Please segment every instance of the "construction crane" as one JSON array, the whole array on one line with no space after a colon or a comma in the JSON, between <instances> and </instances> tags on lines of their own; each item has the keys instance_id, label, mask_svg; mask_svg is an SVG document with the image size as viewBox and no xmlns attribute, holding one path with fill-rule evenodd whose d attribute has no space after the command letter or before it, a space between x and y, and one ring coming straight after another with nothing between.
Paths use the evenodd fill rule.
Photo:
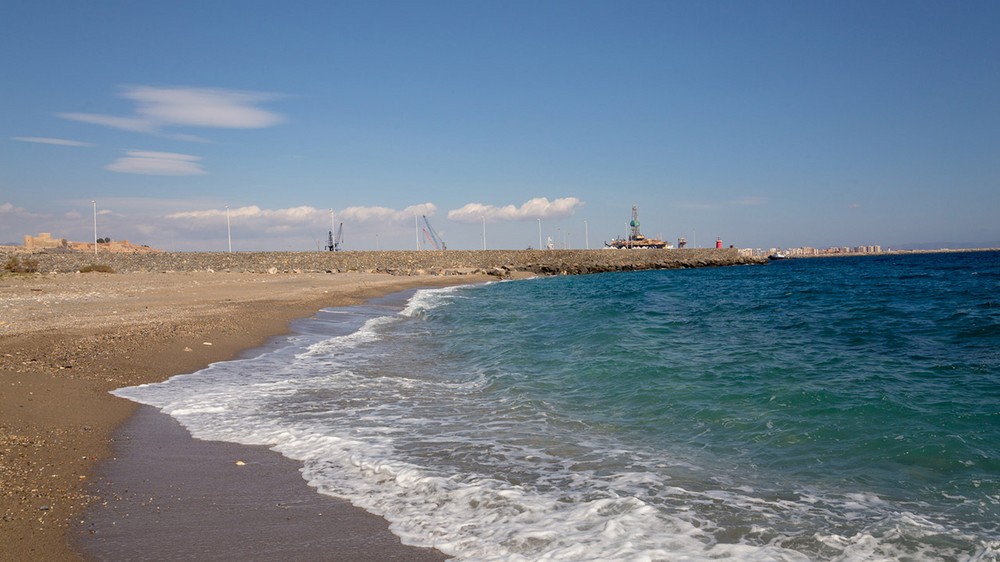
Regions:
<instances>
[{"instance_id":1,"label":"construction crane","mask_svg":"<svg viewBox=\"0 0 1000 562\"><path fill-rule=\"evenodd\" d=\"M329 231L328 243L325 249L328 251L339 251L342 242L343 230L343 222L341 222L336 230L336 235L334 235L334 231Z\"/></svg>"},{"instance_id":2,"label":"construction crane","mask_svg":"<svg viewBox=\"0 0 1000 562\"><path fill-rule=\"evenodd\" d=\"M447 250L446 245L430 224L426 216L422 215L424 226L423 231L425 239L431 243L436 250ZM426 247L426 241L425 243L425 249Z\"/></svg>"}]
</instances>

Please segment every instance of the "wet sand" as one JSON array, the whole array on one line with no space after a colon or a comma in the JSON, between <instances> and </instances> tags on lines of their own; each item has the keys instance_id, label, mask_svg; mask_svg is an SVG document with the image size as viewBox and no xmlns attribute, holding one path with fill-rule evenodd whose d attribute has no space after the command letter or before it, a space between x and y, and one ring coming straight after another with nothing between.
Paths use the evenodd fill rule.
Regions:
<instances>
[{"instance_id":1,"label":"wet sand","mask_svg":"<svg viewBox=\"0 0 1000 562\"><path fill-rule=\"evenodd\" d=\"M100 464L93 476L93 493L108 500L88 509L72 536L74 544L89 559L118 560L202 560L233 561L258 560L313 561L441 561L447 558L436 550L402 547L398 538L387 531L386 520L353 507L348 501L319 494L308 486L299 473L301 465L266 448L194 439L175 419L151 407L143 406L118 432L114 458Z\"/></svg>"},{"instance_id":2,"label":"wet sand","mask_svg":"<svg viewBox=\"0 0 1000 562\"><path fill-rule=\"evenodd\" d=\"M266 450L197 441L170 433L170 419L153 412L134 418L138 405L108 394L114 388L162 380L231 358L287 331L291 320L310 316L323 307L354 305L370 298L411 288L483 281L485 277L396 276L363 273L266 275L262 274L181 272L169 273L9 275L0 277L0 542L4 560L63 560L124 558L171 559L189 557L178 549L201 544L195 558L226 559L227 553L246 546L247 537L264 537L287 530L270 510L286 516L294 509L295 532L329 539L302 539L309 549L300 559L329 560L365 560L349 552L367 552L368 559L440 559L439 553L404 546L388 531L386 522L352 506L313 493L299 476L297 465ZM208 512L202 525L179 527L179 521L135 527L125 534L114 527L130 528L140 512L163 513L165 503ZM233 510L201 493L193 485L205 481L212 489L222 482L238 486L222 494L237 503ZM207 470L199 475L177 472L162 461L157 467L139 461L153 450L180 463L180 469ZM112 545L123 544L126 534L142 551L133 555L111 555ZM154 482L172 487L168 493L144 488ZM299 555L289 547L280 557L292 559ZM236 460L244 460L243 471L232 474ZM153 479L152 469L174 470ZM128 453L145 446L137 462ZM87 508L107 502L107 507L88 513ZM129 493L122 493L117 483L125 483ZM290 498L285 502L272 501L277 496Z\"/></svg>"}]
</instances>

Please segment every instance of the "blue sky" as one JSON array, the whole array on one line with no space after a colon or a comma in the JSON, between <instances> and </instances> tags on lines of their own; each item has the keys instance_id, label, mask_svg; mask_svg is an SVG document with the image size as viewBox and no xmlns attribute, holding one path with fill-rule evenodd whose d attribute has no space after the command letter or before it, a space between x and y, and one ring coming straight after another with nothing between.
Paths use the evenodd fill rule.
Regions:
<instances>
[{"instance_id":1,"label":"blue sky","mask_svg":"<svg viewBox=\"0 0 1000 562\"><path fill-rule=\"evenodd\" d=\"M93 239L93 201L97 202L99 235L175 250L226 250L228 207L234 250L314 250L324 242L333 216L343 224L346 250L415 248L414 215L426 215L451 249L480 249L484 222L489 249L538 247L539 230L558 247L595 247L624 232L633 204L638 204L644 234L708 246L718 238L741 247L881 244L890 247L947 242L975 245L1000 241L1000 4L993 2L621 2L565 1L291 2L52 2L5 1L0 12L0 244L42 231L74 240Z\"/></svg>"}]
</instances>

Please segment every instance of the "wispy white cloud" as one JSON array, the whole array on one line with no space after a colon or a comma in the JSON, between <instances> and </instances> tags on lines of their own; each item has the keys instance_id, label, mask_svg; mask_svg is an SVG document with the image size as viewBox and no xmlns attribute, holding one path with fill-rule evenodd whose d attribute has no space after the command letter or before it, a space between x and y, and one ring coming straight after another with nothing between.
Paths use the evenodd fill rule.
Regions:
<instances>
[{"instance_id":1,"label":"wispy white cloud","mask_svg":"<svg viewBox=\"0 0 1000 562\"><path fill-rule=\"evenodd\" d=\"M745 196L728 202L732 205L749 206L756 206L765 204L767 202L767 198L763 197L753 196Z\"/></svg>"},{"instance_id":2,"label":"wispy white cloud","mask_svg":"<svg viewBox=\"0 0 1000 562\"><path fill-rule=\"evenodd\" d=\"M329 216L329 212L308 206L303 206L291 208L274 210L268 209L262 209L255 205L228 209L213 209L197 211L185 211L168 214L166 218L175 219L213 220L229 216L230 219L247 218L273 219L290 222L311 222L322 216Z\"/></svg>"},{"instance_id":3,"label":"wispy white cloud","mask_svg":"<svg viewBox=\"0 0 1000 562\"><path fill-rule=\"evenodd\" d=\"M207 173L198 162L202 159L196 156L176 153L149 151L127 151L126 155L104 167L109 171L134 174L174 176L202 175Z\"/></svg>"},{"instance_id":4,"label":"wispy white cloud","mask_svg":"<svg viewBox=\"0 0 1000 562\"><path fill-rule=\"evenodd\" d=\"M544 197L531 199L520 206L509 205L502 207L478 203L470 203L460 208L449 211L447 217L452 221L469 223L478 222L484 219L491 222L496 221L506 221L561 218L572 215L583 203L577 198L573 197L561 198L550 201Z\"/></svg>"},{"instance_id":5,"label":"wispy white cloud","mask_svg":"<svg viewBox=\"0 0 1000 562\"><path fill-rule=\"evenodd\" d=\"M705 211L718 209L720 205L713 203L689 202L680 202L675 205L679 208L692 211Z\"/></svg>"},{"instance_id":6,"label":"wispy white cloud","mask_svg":"<svg viewBox=\"0 0 1000 562\"><path fill-rule=\"evenodd\" d=\"M138 103L137 113L152 122L166 125L242 129L267 128L285 120L278 114L256 107L257 104L272 100L276 97L272 94L207 88L159 88L140 86L129 89L123 96Z\"/></svg>"},{"instance_id":7,"label":"wispy white cloud","mask_svg":"<svg viewBox=\"0 0 1000 562\"><path fill-rule=\"evenodd\" d=\"M211 209L200 211L185 211L168 214L165 218L172 219L193 219L198 220L211 219L228 216L226 209ZM261 211L260 207L254 206L236 209L236 208L229 210L230 217L237 216L257 216Z\"/></svg>"},{"instance_id":8,"label":"wispy white cloud","mask_svg":"<svg viewBox=\"0 0 1000 562\"><path fill-rule=\"evenodd\" d=\"M197 135L190 134L174 133L175 134L163 135L167 138L174 140L186 142L205 143L212 143L213 141L204 137Z\"/></svg>"},{"instance_id":9,"label":"wispy white cloud","mask_svg":"<svg viewBox=\"0 0 1000 562\"><path fill-rule=\"evenodd\" d=\"M58 113L58 117L127 131L158 134L169 127L191 127L237 129L250 129L271 127L284 121L284 116L258 107L262 103L276 99L278 95L265 93L209 88L188 88L182 87L160 88L148 86L130 86L123 89L119 96L135 102L134 114L126 116L86 113ZM201 137L188 134L169 135L179 140L204 141Z\"/></svg>"},{"instance_id":10,"label":"wispy white cloud","mask_svg":"<svg viewBox=\"0 0 1000 562\"><path fill-rule=\"evenodd\" d=\"M57 138L41 137L10 137L14 140L21 142L44 144L52 145L78 147L87 147L94 146L90 143L79 141Z\"/></svg>"},{"instance_id":11,"label":"wispy white cloud","mask_svg":"<svg viewBox=\"0 0 1000 562\"><path fill-rule=\"evenodd\" d=\"M134 132L152 133L157 131L156 124L145 119L133 117L123 117L99 114L75 113L58 113L57 116L70 120L99 125L116 129Z\"/></svg>"},{"instance_id":12,"label":"wispy white cloud","mask_svg":"<svg viewBox=\"0 0 1000 562\"><path fill-rule=\"evenodd\" d=\"M0 213L21 213L26 210L23 208L17 207L12 204L8 202L0 205Z\"/></svg>"}]
</instances>

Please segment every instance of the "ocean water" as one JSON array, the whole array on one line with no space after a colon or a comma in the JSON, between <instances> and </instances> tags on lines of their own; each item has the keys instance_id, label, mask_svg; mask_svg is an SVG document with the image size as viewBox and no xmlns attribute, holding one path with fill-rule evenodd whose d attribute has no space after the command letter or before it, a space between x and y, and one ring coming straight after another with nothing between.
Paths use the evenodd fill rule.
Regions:
<instances>
[{"instance_id":1,"label":"ocean water","mask_svg":"<svg viewBox=\"0 0 1000 562\"><path fill-rule=\"evenodd\" d=\"M200 438L266 445L304 463L303 476L322 493L337 495L386 518L405 543L435 547L461 560L1000 560L1000 252L792 260L757 266L558 277L419 291L349 308L326 310L256 356L223 363L158 384L120 389L114 394L162 408Z\"/></svg>"}]
</instances>

